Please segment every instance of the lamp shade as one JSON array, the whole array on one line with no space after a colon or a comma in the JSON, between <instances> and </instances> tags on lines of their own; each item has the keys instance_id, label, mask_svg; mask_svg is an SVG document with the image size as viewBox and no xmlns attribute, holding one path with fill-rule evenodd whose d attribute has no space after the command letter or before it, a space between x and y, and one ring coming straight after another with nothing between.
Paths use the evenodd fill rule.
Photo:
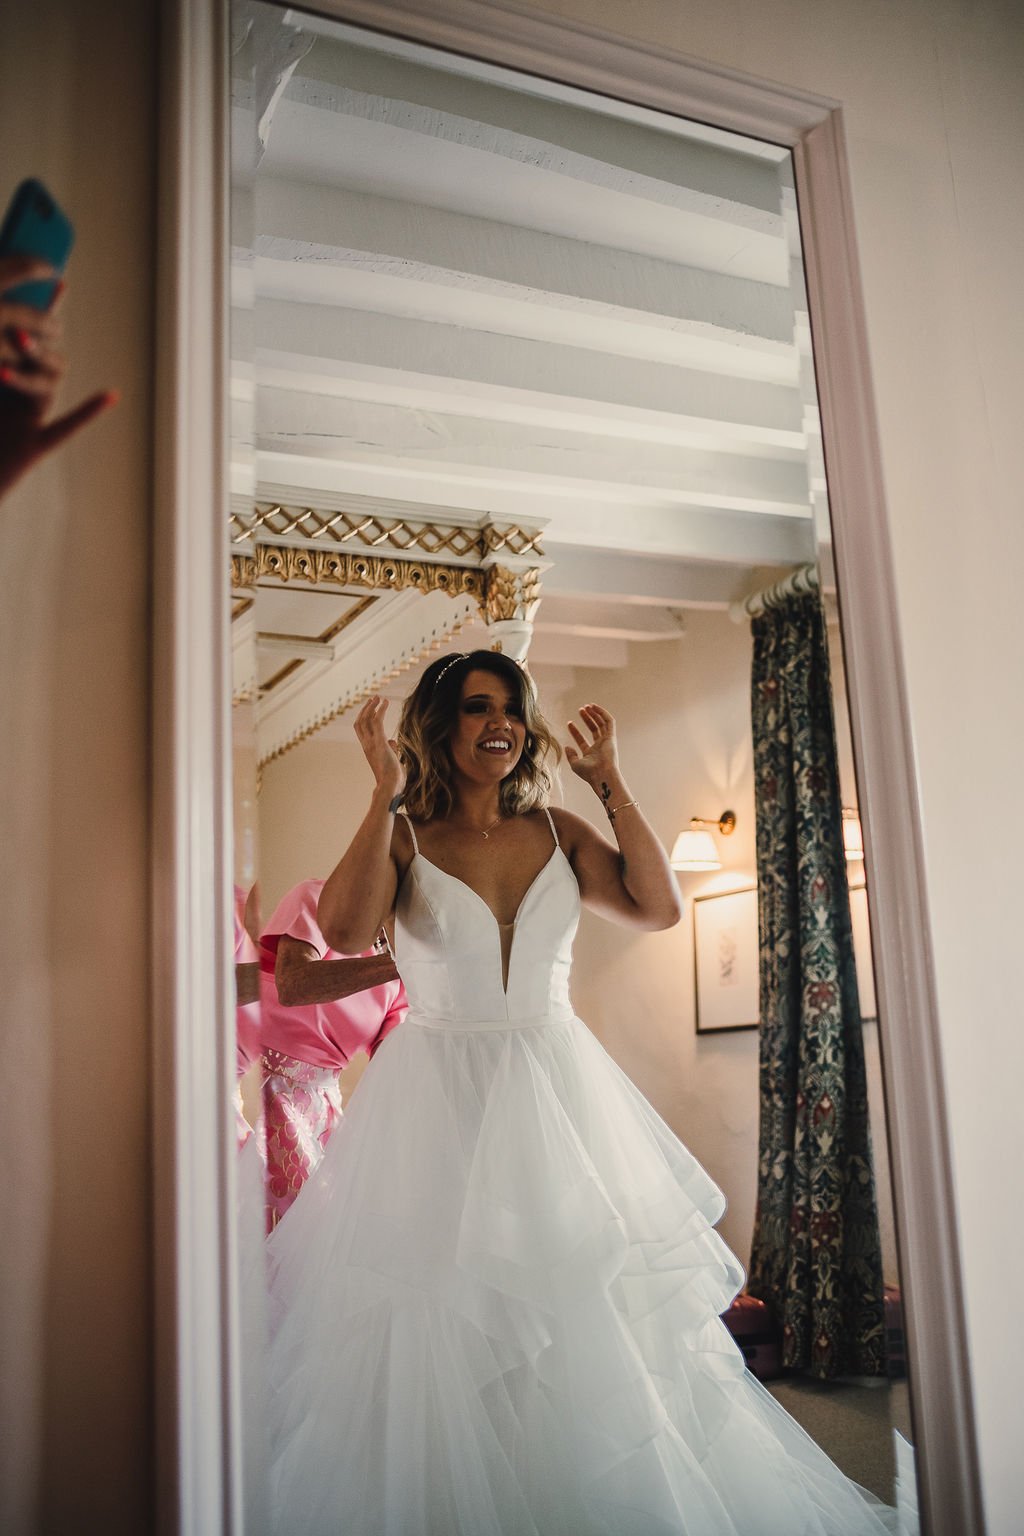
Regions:
<instances>
[{"instance_id":1,"label":"lamp shade","mask_svg":"<svg viewBox=\"0 0 1024 1536\"><path fill-rule=\"evenodd\" d=\"M864 859L864 848L862 827L859 816L856 812L843 811L843 835L845 856L848 861L859 861Z\"/></svg>"},{"instance_id":2,"label":"lamp shade","mask_svg":"<svg viewBox=\"0 0 1024 1536\"><path fill-rule=\"evenodd\" d=\"M670 857L670 862L673 869L691 871L707 871L720 869L721 865L714 839L709 831L697 829L689 829L679 833L674 843Z\"/></svg>"}]
</instances>

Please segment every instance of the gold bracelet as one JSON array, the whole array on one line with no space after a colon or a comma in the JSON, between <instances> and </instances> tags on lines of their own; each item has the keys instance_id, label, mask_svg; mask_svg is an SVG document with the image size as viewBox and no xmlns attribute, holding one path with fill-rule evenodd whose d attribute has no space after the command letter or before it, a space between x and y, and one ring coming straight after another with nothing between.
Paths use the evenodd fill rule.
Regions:
<instances>
[{"instance_id":1,"label":"gold bracelet","mask_svg":"<svg viewBox=\"0 0 1024 1536\"><path fill-rule=\"evenodd\" d=\"M609 820L614 821L615 817L621 810L633 807L639 808L636 800L624 803L613 809L608 809L607 813Z\"/></svg>"}]
</instances>

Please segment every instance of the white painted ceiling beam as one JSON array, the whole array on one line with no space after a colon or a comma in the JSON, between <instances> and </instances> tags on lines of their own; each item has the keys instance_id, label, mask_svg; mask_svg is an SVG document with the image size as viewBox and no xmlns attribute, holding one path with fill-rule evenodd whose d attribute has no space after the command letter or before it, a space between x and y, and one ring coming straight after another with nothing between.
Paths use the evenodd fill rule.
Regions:
<instances>
[{"instance_id":1,"label":"white painted ceiling beam","mask_svg":"<svg viewBox=\"0 0 1024 1536\"><path fill-rule=\"evenodd\" d=\"M534 632L552 635L572 635L580 638L603 639L643 642L679 638L685 631L685 619L680 608L649 604L620 604L605 600L593 600L551 595L545 582L544 594L534 621Z\"/></svg>"},{"instance_id":2,"label":"white painted ceiling beam","mask_svg":"<svg viewBox=\"0 0 1024 1536\"><path fill-rule=\"evenodd\" d=\"M467 77L461 60L452 68L426 67L377 52L376 40L367 38L367 46L321 40L301 64L288 94L291 99L333 109L338 91L357 92L395 102L415 103L447 117L456 112L463 120L504 130L514 140L535 140L558 146L611 171L616 169L672 186L699 191L710 197L771 212L778 209L778 174L775 162L738 153L731 138L726 149L690 136L693 126L658 114L656 126L624 121L593 108L545 99L518 76L512 88Z\"/></svg>"},{"instance_id":3,"label":"white painted ceiling beam","mask_svg":"<svg viewBox=\"0 0 1024 1536\"><path fill-rule=\"evenodd\" d=\"M604 603L621 614L649 606L660 612L679 608L722 609L750 590L763 569L752 552L751 564L741 560L697 562L685 559L657 558L620 550L602 550L557 543L545 546L550 563L543 580L544 600Z\"/></svg>"},{"instance_id":4,"label":"white painted ceiling beam","mask_svg":"<svg viewBox=\"0 0 1024 1536\"><path fill-rule=\"evenodd\" d=\"M723 420L711 411L712 401L696 387L692 390L693 413L676 413L595 398L576 397L457 378L432 376L399 368L386 368L367 363L323 361L299 354L261 351L258 367L259 388L398 408L420 414L470 416L481 423L504 422L550 434L565 432L593 433L641 445L650 443L747 456L803 461L805 437L801 429L780 428L742 420ZM616 367L608 367L608 382L614 386ZM595 392L603 385L598 364ZM711 375L693 375L700 379L712 379Z\"/></svg>"},{"instance_id":5,"label":"white painted ceiling beam","mask_svg":"<svg viewBox=\"0 0 1024 1536\"><path fill-rule=\"evenodd\" d=\"M693 473L690 486L679 485L667 470L659 485L617 463L610 452L574 462L555 448L547 449L537 469L517 468L514 454L495 455L474 465L455 458L408 455L398 456L333 446L327 451L322 440L277 434L266 437L256 454L257 477L300 487L304 482L373 499L418 501L428 517L432 505L461 505L475 514L485 509L497 520L515 521L521 512L545 520L567 538L591 517L595 542L618 544L614 525L646 513L673 526L685 515L750 514L752 522L769 517L801 523L809 517L806 501L773 495L771 487L752 478L749 494L743 494L734 475L716 492L712 475ZM736 459L739 469L753 461Z\"/></svg>"},{"instance_id":6,"label":"white painted ceiling beam","mask_svg":"<svg viewBox=\"0 0 1024 1536\"><path fill-rule=\"evenodd\" d=\"M521 410L533 402L541 409L622 422L623 433L706 431L739 446L760 443L796 454L804 452L802 404L799 389L587 349L476 330L469 327L331 306L261 300L257 318L257 374L259 387L276 384L328 394L399 401L419 407L432 398L459 407L469 397L479 411Z\"/></svg>"},{"instance_id":7,"label":"white painted ceiling beam","mask_svg":"<svg viewBox=\"0 0 1024 1536\"><path fill-rule=\"evenodd\" d=\"M355 93L342 93L357 110L338 119L322 109L290 101L282 102L275 127L275 151L266 168L293 179L384 193L403 202L430 205L452 215L506 221L555 236L570 236L644 258L661 258L712 271L724 271L778 287L785 285L785 257L779 243L780 215L645 177L537 140L514 137L485 125L401 103L368 101ZM367 120L363 111L376 109L393 119Z\"/></svg>"},{"instance_id":8,"label":"white painted ceiling beam","mask_svg":"<svg viewBox=\"0 0 1024 1536\"><path fill-rule=\"evenodd\" d=\"M705 371L740 380L752 380L795 387L800 372L795 350L779 343L747 345L742 337L707 327L699 331L665 322L649 315L508 286L467 285L446 272L420 271L417 281L356 265L338 265L338 249L306 245L297 250L292 246L282 258L259 257L261 293L269 298L308 304L368 310L409 319L472 328L500 336L517 337Z\"/></svg>"},{"instance_id":9,"label":"white painted ceiling beam","mask_svg":"<svg viewBox=\"0 0 1024 1536\"><path fill-rule=\"evenodd\" d=\"M374 473L373 467L265 450L257 452L258 498L299 504L316 495L319 505L330 505L333 493L363 497L386 514L391 500L414 507L429 520L433 506L444 506L447 515L462 506L476 522L481 516L514 523L522 516L547 520L546 540L653 554L761 564L795 564L812 557L808 552L812 537L810 517L774 516L767 513L743 513L705 506L690 506L667 494L659 500L635 489L613 498L606 486L576 487L573 495L553 493L546 483L506 474L488 483L474 483L454 475L428 477L422 469L401 474Z\"/></svg>"},{"instance_id":10,"label":"white painted ceiling beam","mask_svg":"<svg viewBox=\"0 0 1024 1536\"><path fill-rule=\"evenodd\" d=\"M479 419L475 417L265 388L259 392L256 428L257 451L314 457L349 467L352 491L373 494L356 481L367 474L382 494L395 494L383 482L412 477L443 485L450 478L483 487L520 481L522 488L578 498L596 497L628 504L653 498L663 504L713 506L802 517L809 515L807 475L800 461L739 455L655 441L632 442L597 431L569 431L552 424Z\"/></svg>"},{"instance_id":11,"label":"white painted ceiling beam","mask_svg":"<svg viewBox=\"0 0 1024 1536\"><path fill-rule=\"evenodd\" d=\"M749 563L737 558L734 562L660 558L618 550L598 550L570 544L551 544L544 548L551 563L543 575L544 600L560 604L568 599L589 602L606 601L615 610L628 614L642 606L662 611L683 608L724 608L776 580L791 567L812 558L812 531L806 528L806 545L791 561L766 564L758 558L758 552L748 544Z\"/></svg>"},{"instance_id":12,"label":"white painted ceiling beam","mask_svg":"<svg viewBox=\"0 0 1024 1536\"><path fill-rule=\"evenodd\" d=\"M792 340L792 301L786 288L526 228L347 189L267 178L257 190L255 260L300 258L308 245L317 248L318 263L362 268L415 281L455 284L497 294L506 289L527 290L549 305L597 305L704 334L710 330L733 335L742 345L789 350ZM265 278L257 266L257 293L266 293Z\"/></svg>"},{"instance_id":13,"label":"white painted ceiling beam","mask_svg":"<svg viewBox=\"0 0 1024 1536\"><path fill-rule=\"evenodd\" d=\"M697 507L677 507L655 513L647 509L628 513L594 503L589 507L566 508L548 524L545 553L549 560L559 545L599 551L621 551L639 555L746 566L792 566L813 557L813 527L810 518L797 519Z\"/></svg>"}]
</instances>

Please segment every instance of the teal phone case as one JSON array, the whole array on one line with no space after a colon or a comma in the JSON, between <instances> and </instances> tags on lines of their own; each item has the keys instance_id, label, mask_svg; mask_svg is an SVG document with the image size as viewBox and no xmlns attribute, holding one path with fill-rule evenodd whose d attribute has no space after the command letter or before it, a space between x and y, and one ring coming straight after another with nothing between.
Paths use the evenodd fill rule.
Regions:
<instances>
[{"instance_id":1,"label":"teal phone case","mask_svg":"<svg viewBox=\"0 0 1024 1536\"><path fill-rule=\"evenodd\" d=\"M58 204L41 182L33 178L23 181L16 189L0 230L0 256L25 254L42 258L54 268L57 277L23 283L2 295L7 302L21 303L45 311L52 302L59 277L63 272L74 242L73 226Z\"/></svg>"}]
</instances>

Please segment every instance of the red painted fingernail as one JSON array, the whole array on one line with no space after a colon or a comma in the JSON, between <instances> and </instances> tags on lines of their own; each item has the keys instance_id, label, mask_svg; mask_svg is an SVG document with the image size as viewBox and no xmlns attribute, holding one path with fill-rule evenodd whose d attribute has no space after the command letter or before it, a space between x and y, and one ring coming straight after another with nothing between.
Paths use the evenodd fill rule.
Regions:
<instances>
[{"instance_id":1,"label":"red painted fingernail","mask_svg":"<svg viewBox=\"0 0 1024 1536\"><path fill-rule=\"evenodd\" d=\"M37 343L35 339L28 331L21 327L13 327L12 334L15 342L21 352L30 353L37 350Z\"/></svg>"},{"instance_id":2,"label":"red painted fingernail","mask_svg":"<svg viewBox=\"0 0 1024 1536\"><path fill-rule=\"evenodd\" d=\"M12 381L14 377L14 371L7 365L0 367L0 380L4 383L8 383Z\"/></svg>"}]
</instances>

